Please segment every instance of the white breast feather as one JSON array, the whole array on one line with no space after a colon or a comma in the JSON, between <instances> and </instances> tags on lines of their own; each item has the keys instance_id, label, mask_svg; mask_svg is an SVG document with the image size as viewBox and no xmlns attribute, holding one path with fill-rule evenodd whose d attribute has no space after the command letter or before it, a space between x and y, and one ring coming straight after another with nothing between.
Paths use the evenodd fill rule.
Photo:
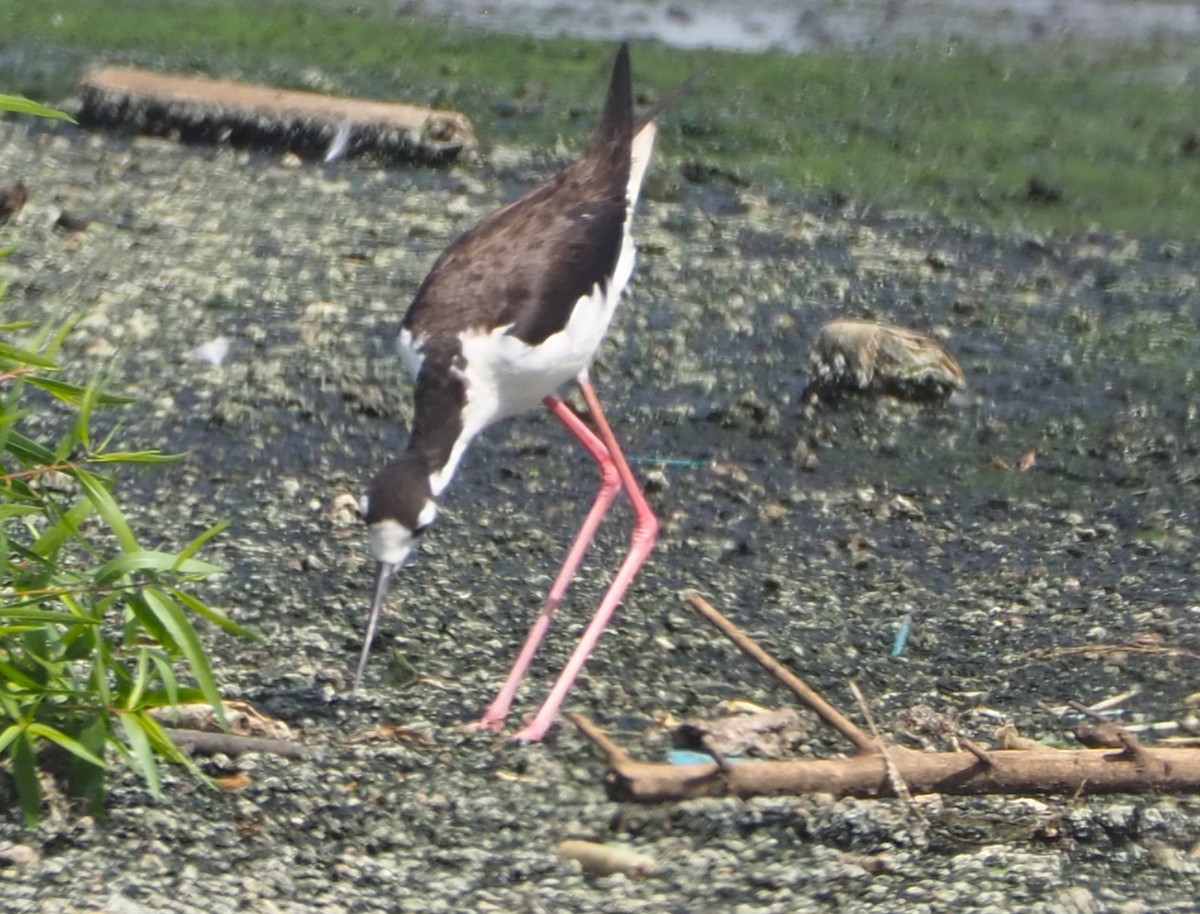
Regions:
<instances>
[{"instance_id":1,"label":"white breast feather","mask_svg":"<svg viewBox=\"0 0 1200 914\"><path fill-rule=\"evenodd\" d=\"M613 276L606 290L599 285L576 302L566 326L535 348L508 334L511 324L488 332L468 331L460 335L467 395L462 431L445 466L430 478L435 497L448 485L471 439L493 422L529 410L590 366L613 318L619 297L632 276L636 254L631 229L633 211L653 148L656 127L650 122L633 138L631 168L627 190L627 212L621 247ZM397 350L408 371L416 378L422 361L421 341L404 328L397 339Z\"/></svg>"}]
</instances>

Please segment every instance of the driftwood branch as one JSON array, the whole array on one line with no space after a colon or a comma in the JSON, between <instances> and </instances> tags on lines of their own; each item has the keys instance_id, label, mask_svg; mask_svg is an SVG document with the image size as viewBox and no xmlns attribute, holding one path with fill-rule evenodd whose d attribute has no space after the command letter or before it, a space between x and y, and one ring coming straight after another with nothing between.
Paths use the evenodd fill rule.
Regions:
<instances>
[{"instance_id":1,"label":"driftwood branch","mask_svg":"<svg viewBox=\"0 0 1200 914\"><path fill-rule=\"evenodd\" d=\"M566 715L605 756L609 767L607 782L613 799L647 802L673 801L704 796L751 796L820 793L868 797L895 796L898 788L914 794L1054 794L1073 795L1128 792L1200 793L1200 750L1146 745L1126 730L1118 730L1120 748L1062 750L1035 745L1031 748L993 750L961 738L962 752L921 752L870 737L840 713L697 594L688 593L685 598L735 644L785 684L810 708L853 743L858 751L852 757L835 759L747 760L721 765L717 761L682 765L638 761L589 720L578 714Z\"/></svg>"},{"instance_id":2,"label":"driftwood branch","mask_svg":"<svg viewBox=\"0 0 1200 914\"><path fill-rule=\"evenodd\" d=\"M1148 765L1122 751L1086 750L1001 750L986 752L986 761L969 751L929 753L891 745L888 756L909 792L969 795L994 794L1061 794L1065 795L1157 791L1175 793L1200 792L1200 753L1190 749L1143 749L1152 764ZM704 796L751 796L829 793L838 796L896 796L882 754L863 754L841 759L804 759L777 761L741 761L721 770L716 763L677 765L636 761L618 747L617 755L607 756L609 790L614 799L648 802L675 801ZM579 715L571 715L572 722L582 724Z\"/></svg>"},{"instance_id":3,"label":"driftwood branch","mask_svg":"<svg viewBox=\"0 0 1200 914\"><path fill-rule=\"evenodd\" d=\"M880 750L872 738L821 697L818 693L755 642L695 591L688 591L684 597L700 614L746 654L762 666L797 696L803 704L855 745L859 752L876 753Z\"/></svg>"}]
</instances>

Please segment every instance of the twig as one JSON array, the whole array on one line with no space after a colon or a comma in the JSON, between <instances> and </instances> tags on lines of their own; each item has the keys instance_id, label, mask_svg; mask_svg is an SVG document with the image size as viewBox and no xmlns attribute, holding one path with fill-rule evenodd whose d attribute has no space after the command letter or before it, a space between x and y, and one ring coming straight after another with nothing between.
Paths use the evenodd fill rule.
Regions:
<instances>
[{"instance_id":1,"label":"twig","mask_svg":"<svg viewBox=\"0 0 1200 914\"><path fill-rule=\"evenodd\" d=\"M978 744L966 737L958 737L959 744L978 759L981 763L990 768L994 767L995 763L989 756L987 750Z\"/></svg>"},{"instance_id":2,"label":"twig","mask_svg":"<svg viewBox=\"0 0 1200 914\"><path fill-rule=\"evenodd\" d=\"M587 717L577 712L566 712L564 716L573 724L592 742L603 752L610 766L615 768L631 759L628 752L616 743Z\"/></svg>"},{"instance_id":3,"label":"twig","mask_svg":"<svg viewBox=\"0 0 1200 914\"><path fill-rule=\"evenodd\" d=\"M1118 644L1083 644L1043 649L1032 652L1033 657L1041 659L1051 659L1082 654L1106 654L1117 653L1162 654L1174 656L1195 656L1192 652L1184 648L1152 643L1131 642Z\"/></svg>"},{"instance_id":4,"label":"twig","mask_svg":"<svg viewBox=\"0 0 1200 914\"><path fill-rule=\"evenodd\" d=\"M801 702L852 743L862 753L876 754L880 751L875 742L863 731L826 701L802 680L791 672L703 598L698 592L688 590L684 595L686 600L705 618L746 654L758 663L797 696Z\"/></svg>"},{"instance_id":5,"label":"twig","mask_svg":"<svg viewBox=\"0 0 1200 914\"><path fill-rule=\"evenodd\" d=\"M848 684L875 739L877 750L883 757L890 785L895 793L905 804L911 813L925 824L929 824L927 819L914 803L912 795L889 750L888 743L879 731L871 711L855 680L850 680Z\"/></svg>"},{"instance_id":6,"label":"twig","mask_svg":"<svg viewBox=\"0 0 1200 914\"><path fill-rule=\"evenodd\" d=\"M320 755L320 750L300 744L283 740L244 736L227 733L186 729L164 729L165 734L177 747L206 755L221 753L231 755L238 755L250 752L260 752L291 758L311 758Z\"/></svg>"},{"instance_id":7,"label":"twig","mask_svg":"<svg viewBox=\"0 0 1200 914\"><path fill-rule=\"evenodd\" d=\"M1157 758L1132 734L1123 728L1118 728L1116 734L1124 749L1121 755L1131 757L1141 766L1157 773L1164 768L1163 762Z\"/></svg>"}]
</instances>

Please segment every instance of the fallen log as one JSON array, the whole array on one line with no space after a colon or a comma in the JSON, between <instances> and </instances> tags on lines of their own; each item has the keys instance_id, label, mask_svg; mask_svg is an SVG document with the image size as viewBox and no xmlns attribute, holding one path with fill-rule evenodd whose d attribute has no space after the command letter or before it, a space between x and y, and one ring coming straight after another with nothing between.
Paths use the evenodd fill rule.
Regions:
<instances>
[{"instance_id":1,"label":"fallen log","mask_svg":"<svg viewBox=\"0 0 1200 914\"><path fill-rule=\"evenodd\" d=\"M81 84L82 107L77 118L85 127L118 126L137 133L178 137L189 143L219 143L242 147L288 150L302 156L316 158L370 152L389 159L442 164L472 152L477 146L470 120L458 112L395 103L339 97L232 81L171 75L130 68L108 67L86 75Z\"/></svg>"},{"instance_id":2,"label":"fallen log","mask_svg":"<svg viewBox=\"0 0 1200 914\"><path fill-rule=\"evenodd\" d=\"M982 757L971 751L930 753L892 745L887 754L911 794L935 793L958 795L1005 794L1053 794L1070 795L1156 791L1172 793L1200 793L1200 753L1192 749L1141 747L1140 752L1091 750L982 750ZM865 753L836 759L746 760L722 767L717 763L679 765L639 761L614 744L581 714L567 716L605 755L609 768L606 781L612 800L652 803L716 796L748 797L770 795L831 794L835 796L896 797L883 754Z\"/></svg>"},{"instance_id":3,"label":"fallen log","mask_svg":"<svg viewBox=\"0 0 1200 914\"><path fill-rule=\"evenodd\" d=\"M716 796L750 797L768 795L831 794L836 796L887 797L929 793L960 795L1003 794L1057 794L1075 796L1087 794L1137 792L1200 793L1200 750L1146 745L1124 728L1114 728L1118 748L1060 749L1033 743L1023 748L990 749L960 736L961 751L933 752L914 750L887 741L878 733L863 699L859 699L875 736L865 733L694 591L685 595L696 610L799 697L806 705L855 746L854 755L820 759L714 761L679 765L636 760L582 714L567 714L568 719L605 755L609 770L606 777L609 794L614 800L650 803Z\"/></svg>"}]
</instances>

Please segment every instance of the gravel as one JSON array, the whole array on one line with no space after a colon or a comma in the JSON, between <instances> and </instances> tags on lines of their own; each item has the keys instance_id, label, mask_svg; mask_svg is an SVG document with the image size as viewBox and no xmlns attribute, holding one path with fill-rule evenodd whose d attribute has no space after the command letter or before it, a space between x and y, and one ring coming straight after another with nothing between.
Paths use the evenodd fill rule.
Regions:
<instances>
[{"instance_id":1,"label":"gravel","mask_svg":"<svg viewBox=\"0 0 1200 914\"><path fill-rule=\"evenodd\" d=\"M398 580L363 692L346 692L370 595L366 539L350 506L375 468L403 446L409 388L389 343L412 292L444 243L558 163L511 148L452 171L380 169L359 160L321 167L270 156L0 122L0 176L28 184L32 199L10 226L8 314L41 323L81 313L63 354L74 378L108 370L140 403L122 411L122 443L187 453L179 463L124 480L143 541L176 548L222 516L233 523L204 556L229 568L204 594L263 638L255 644L205 630L223 691L281 719L323 755L306 761L260 756L204 760L209 774L246 773L241 790L212 791L173 771L158 802L127 774L115 775L108 818L94 823L55 800L37 830L0 822L0 894L5 912L589 911L638 912L970 911L1105 912L1193 911L1200 892L1200 801L1191 797L917 798L914 810L897 801L799 797L632 808L607 801L598 754L564 723L536 747L460 730L500 683L594 484L592 468L544 415L522 417L493 430L472 448L420 553ZM1034 738L1065 746L1061 723L1039 703L1093 702L1133 687L1125 724L1194 717L1200 644L1196 519L1200 511L1199 252L1194 244L1132 237L1001 235L927 216L712 184L685 185L662 164L639 218L639 272L593 375L664 522L661 544L568 700L647 757L662 747L648 723L658 714L701 715L727 697L784 705L789 698L693 617L677 591L695 586L842 709L857 714L845 683L857 680L884 730L916 706L958 715L958 732L986 742L1002 720ZM934 333L962 363L970 388L944 409L852 401L836 411L803 403L811 337L832 316L867 317ZM619 506L588 558L513 713L516 720L536 709L619 558L629 526ZM554 851L567 838L620 842L657 861L651 877L588 876ZM378 724L402 724L428 740L355 741ZM62 209L92 218L86 231L67 235L52 228ZM230 345L219 367L194 352L220 337ZM913 626L902 658L889 655L905 613ZM813 752L845 751L823 735ZM400 657L420 675L404 685Z\"/></svg>"}]
</instances>

